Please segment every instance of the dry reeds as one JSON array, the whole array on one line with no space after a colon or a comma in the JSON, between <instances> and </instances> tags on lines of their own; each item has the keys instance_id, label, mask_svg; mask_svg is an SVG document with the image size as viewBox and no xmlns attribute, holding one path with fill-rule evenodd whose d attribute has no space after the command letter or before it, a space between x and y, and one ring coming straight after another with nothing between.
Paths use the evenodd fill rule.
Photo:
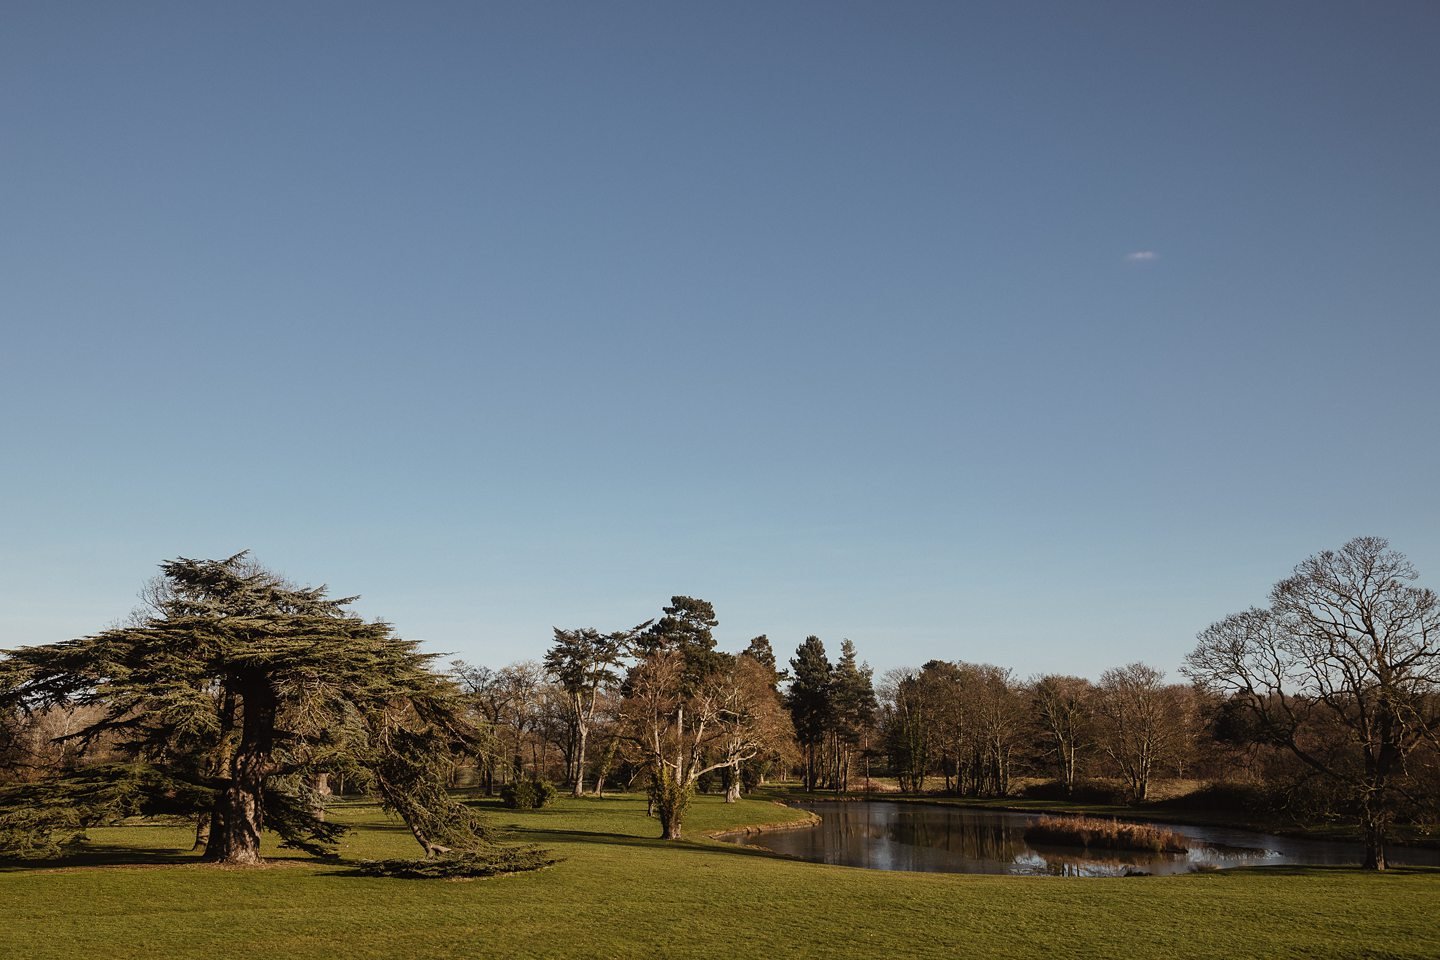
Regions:
<instances>
[{"instance_id":1,"label":"dry reeds","mask_svg":"<svg viewBox=\"0 0 1440 960\"><path fill-rule=\"evenodd\" d=\"M1041 816L1026 829L1024 836L1028 842L1078 846L1096 849L1136 850L1160 853L1184 853L1188 848L1185 838L1175 832L1148 825L1096 818L1076 816Z\"/></svg>"}]
</instances>

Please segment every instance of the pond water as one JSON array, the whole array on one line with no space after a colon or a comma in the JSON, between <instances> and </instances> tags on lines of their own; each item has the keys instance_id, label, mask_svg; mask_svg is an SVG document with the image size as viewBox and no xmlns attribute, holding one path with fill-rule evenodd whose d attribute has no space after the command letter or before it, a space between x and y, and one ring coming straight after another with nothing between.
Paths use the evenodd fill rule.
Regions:
<instances>
[{"instance_id":1,"label":"pond water","mask_svg":"<svg viewBox=\"0 0 1440 960\"><path fill-rule=\"evenodd\" d=\"M725 837L729 841L811 861L886 870L992 874L1089 876L1121 876L1135 873L1172 874L1201 869L1262 865L1358 865L1363 857L1360 844L1292 839L1228 828L1155 823L1184 836L1190 844L1186 854L1160 854L1126 851L1088 852L1081 848L1029 844L1023 835L1034 814L913 803L816 801L796 805L821 815L822 823L813 827ZM1394 848L1388 852L1391 864L1440 865L1440 850Z\"/></svg>"}]
</instances>

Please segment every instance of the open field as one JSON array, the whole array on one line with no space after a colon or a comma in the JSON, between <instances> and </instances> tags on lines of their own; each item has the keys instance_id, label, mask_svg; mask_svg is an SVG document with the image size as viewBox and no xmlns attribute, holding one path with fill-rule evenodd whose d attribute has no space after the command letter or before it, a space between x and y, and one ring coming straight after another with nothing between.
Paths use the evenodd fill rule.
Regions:
<instances>
[{"instance_id":1,"label":"open field","mask_svg":"<svg viewBox=\"0 0 1440 960\"><path fill-rule=\"evenodd\" d=\"M1182 957L1440 957L1440 870L1398 870L1378 876L1356 870L1279 868L1169 877L1070 879L888 873L787 861L702 838L706 832L804 817L803 812L752 799L729 807L711 797L697 798L686 826L690 841L664 844L638 797L566 801L534 813L487 808L516 841L540 843L567 860L539 873L468 882L412 881L355 877L346 864L281 856L269 869L230 869L176 864L190 837L184 828L152 825L92 832L109 865L55 868L0 867L0 957L30 960L58 958L212 958L230 956L292 958L649 956L766 957ZM344 858L415 856L406 828L369 804L342 804L338 815L359 825L342 850Z\"/></svg>"}]
</instances>

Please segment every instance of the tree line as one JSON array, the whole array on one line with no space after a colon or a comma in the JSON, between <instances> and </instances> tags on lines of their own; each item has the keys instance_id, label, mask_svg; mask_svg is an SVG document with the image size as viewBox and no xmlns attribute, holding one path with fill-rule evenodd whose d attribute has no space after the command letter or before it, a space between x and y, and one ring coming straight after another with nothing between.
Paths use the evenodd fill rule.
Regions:
<instances>
[{"instance_id":1,"label":"tree line","mask_svg":"<svg viewBox=\"0 0 1440 960\"><path fill-rule=\"evenodd\" d=\"M625 628L556 627L542 658L495 668L458 661L443 670L383 624L362 622L320 589L294 587L240 555L225 561L174 561L132 622L81 640L9 651L0 662L0 842L12 848L134 811L183 812L196 818L197 844L213 859L247 863L257 857L259 831L272 828L294 847L329 850L339 832L322 813L329 791L370 791L404 819L427 854L487 841L483 824L447 791L471 781L486 794L527 781L561 781L577 797L611 789L644 790L665 838L681 838L687 805L698 790L735 799L769 779L795 777L806 790L848 791L892 784L902 791L998 798L1022 788L1033 796L1141 803L1164 777L1207 780L1207 800L1251 814L1354 819L1365 830L1368 866L1383 868L1386 836L1395 823L1434 821L1440 777L1440 606L1406 559L1375 537L1309 557L1272 590L1270 606L1232 615L1203 630L1178 683L1144 662L1113 667L1094 680L1054 673L1023 678L996 664L938 660L875 677L848 639L833 662L819 636L806 637L783 665L765 634L733 654L716 649L716 609L704 599L677 595L651 619Z\"/></svg>"},{"instance_id":2,"label":"tree line","mask_svg":"<svg viewBox=\"0 0 1440 960\"><path fill-rule=\"evenodd\" d=\"M734 656L714 652L715 609L703 600L676 596L659 620L613 634L559 629L543 664L521 663L495 671L458 666L484 704L496 747L482 763L483 779L560 776L579 794L588 778L597 793L609 782L652 789L668 836L679 832L670 812L696 786L724 792L729 800L770 776L795 776L807 790L847 791L885 777L907 792L935 791L974 797L1005 797L1023 779L1031 796L1145 803L1158 779L1209 781L1195 799L1230 812L1263 819L1353 820L1363 827L1367 866L1383 869L1385 837L1394 823L1433 824L1440 795L1440 605L1404 557L1379 538L1360 538L1307 559L1271 591L1272 606L1230 616L1203 630L1176 680L1140 661L1105 670L1097 680L1053 673L1023 678L996 664L938 660L887 672L878 682L847 639L833 663L816 635L803 640L782 670L765 635Z\"/></svg>"},{"instance_id":3,"label":"tree line","mask_svg":"<svg viewBox=\"0 0 1440 960\"><path fill-rule=\"evenodd\" d=\"M1026 681L995 665L934 660L917 669L893 669L877 683L850 640L842 640L839 658L832 662L820 637L808 636L781 670L768 636L757 636L737 655L714 650L712 604L677 595L660 620L617 632L557 628L544 661L522 661L497 669L457 662L453 671L487 736L475 774L487 794L517 779L559 779L575 794L652 785L683 756L683 780L734 797L771 777L794 775L807 790L862 790L877 778L893 778L905 792L935 790L967 796L1005 796L1016 777L1054 777L1068 793L1088 777L1121 777L1134 800L1145 800L1152 779L1196 772L1203 759L1204 697L1190 684L1165 684L1161 671L1140 663L1107 671L1098 682L1053 674Z\"/></svg>"}]
</instances>

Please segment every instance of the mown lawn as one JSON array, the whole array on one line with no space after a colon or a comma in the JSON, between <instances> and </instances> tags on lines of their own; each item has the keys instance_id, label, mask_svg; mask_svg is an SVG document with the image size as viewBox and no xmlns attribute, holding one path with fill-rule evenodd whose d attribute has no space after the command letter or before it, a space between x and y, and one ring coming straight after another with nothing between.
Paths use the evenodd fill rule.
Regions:
<instances>
[{"instance_id":1,"label":"mown lawn","mask_svg":"<svg viewBox=\"0 0 1440 960\"><path fill-rule=\"evenodd\" d=\"M261 869L223 869L188 862L186 829L143 825L93 833L105 865L0 868L0 957L17 960L60 958L227 958L684 957L1105 957L1440 957L1440 870L1399 870L1379 876L1343 869L1269 869L1167 877L1092 879L967 876L891 873L793 862L702 838L703 833L748 823L781 821L804 814L757 800L726 806L715 798L697 798L686 829L695 840L667 844L656 839L640 798L573 801L535 812L490 811L515 840L540 843L568 859L539 873L473 881L413 881L356 877L347 865L295 857ZM339 814L360 826L343 849L344 858L412 857L418 849L403 828L369 805L348 803Z\"/></svg>"}]
</instances>

